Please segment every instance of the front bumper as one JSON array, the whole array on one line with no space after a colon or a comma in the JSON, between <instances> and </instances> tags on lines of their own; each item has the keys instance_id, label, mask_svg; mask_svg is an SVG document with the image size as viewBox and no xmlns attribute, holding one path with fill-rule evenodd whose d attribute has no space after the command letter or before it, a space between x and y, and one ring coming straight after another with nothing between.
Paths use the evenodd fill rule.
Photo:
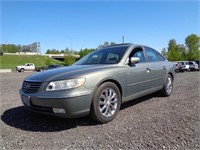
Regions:
<instances>
[{"instance_id":1,"label":"front bumper","mask_svg":"<svg viewBox=\"0 0 200 150\"><path fill-rule=\"evenodd\" d=\"M190 70L194 71L200 69L197 67L194 66L190 67Z\"/></svg>"},{"instance_id":2,"label":"front bumper","mask_svg":"<svg viewBox=\"0 0 200 150\"><path fill-rule=\"evenodd\" d=\"M26 93L21 90L19 92L21 96L22 104L23 102L24 106L30 110L48 115L61 117L66 118L75 118L79 117L86 116L89 114L92 100L92 92L87 92L89 91L80 94L68 95L67 92L65 91L45 92L41 93ZM57 108L64 109L65 111L65 113L54 113L53 108ZM64 92L67 94L62 94ZM25 100L26 97L26 102ZM28 99L28 103L27 101Z\"/></svg>"}]
</instances>

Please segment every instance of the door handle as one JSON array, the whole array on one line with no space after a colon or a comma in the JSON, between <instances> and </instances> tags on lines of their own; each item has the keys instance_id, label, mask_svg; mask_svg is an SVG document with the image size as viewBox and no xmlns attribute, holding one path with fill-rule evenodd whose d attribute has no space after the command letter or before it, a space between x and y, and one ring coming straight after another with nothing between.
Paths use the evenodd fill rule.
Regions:
<instances>
[{"instance_id":1,"label":"door handle","mask_svg":"<svg viewBox=\"0 0 200 150\"><path fill-rule=\"evenodd\" d=\"M163 70L166 70L166 66L163 66Z\"/></svg>"},{"instance_id":2,"label":"door handle","mask_svg":"<svg viewBox=\"0 0 200 150\"><path fill-rule=\"evenodd\" d=\"M150 68L146 68L146 72L148 73L152 71L151 70Z\"/></svg>"}]
</instances>

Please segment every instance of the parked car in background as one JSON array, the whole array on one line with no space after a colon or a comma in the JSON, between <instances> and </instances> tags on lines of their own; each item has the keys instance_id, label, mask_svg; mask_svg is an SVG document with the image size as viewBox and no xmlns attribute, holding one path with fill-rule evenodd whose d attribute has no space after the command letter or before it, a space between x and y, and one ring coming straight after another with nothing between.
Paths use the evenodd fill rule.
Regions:
<instances>
[{"instance_id":1,"label":"parked car in background","mask_svg":"<svg viewBox=\"0 0 200 150\"><path fill-rule=\"evenodd\" d=\"M122 103L159 91L161 96L171 96L173 89L173 83L175 76L175 69L173 63L170 63L165 57L155 50L147 46L130 44L117 44L119 45L110 46L91 53L81 59L72 66L49 70L31 75L24 80L20 93L22 101L25 107L33 111L60 117L72 118L90 115L91 118L101 123L106 123L114 119L120 109L121 103Z\"/></svg>"},{"instance_id":2,"label":"parked car in background","mask_svg":"<svg viewBox=\"0 0 200 150\"><path fill-rule=\"evenodd\" d=\"M190 71L189 62L190 61L177 61L175 62L179 64L178 65L181 71L179 72Z\"/></svg>"},{"instance_id":3,"label":"parked car in background","mask_svg":"<svg viewBox=\"0 0 200 150\"><path fill-rule=\"evenodd\" d=\"M195 60L195 61L198 65L198 70L199 72L200 65L199 60Z\"/></svg>"},{"instance_id":4,"label":"parked car in background","mask_svg":"<svg viewBox=\"0 0 200 150\"><path fill-rule=\"evenodd\" d=\"M39 72L47 70L46 69L46 67L37 67L36 66L35 71Z\"/></svg>"},{"instance_id":5,"label":"parked car in background","mask_svg":"<svg viewBox=\"0 0 200 150\"><path fill-rule=\"evenodd\" d=\"M199 70L199 67L197 63L195 62L197 61L189 61L189 67L191 71L195 71Z\"/></svg>"},{"instance_id":6,"label":"parked car in background","mask_svg":"<svg viewBox=\"0 0 200 150\"><path fill-rule=\"evenodd\" d=\"M52 69L54 69L59 68L64 66L57 64L51 64L53 65L49 65L47 68L47 70Z\"/></svg>"},{"instance_id":7,"label":"parked car in background","mask_svg":"<svg viewBox=\"0 0 200 150\"><path fill-rule=\"evenodd\" d=\"M20 72L29 71L35 71L35 65L32 63L27 63L25 64L20 66L16 66L16 71Z\"/></svg>"},{"instance_id":8,"label":"parked car in background","mask_svg":"<svg viewBox=\"0 0 200 150\"><path fill-rule=\"evenodd\" d=\"M186 71L190 71L189 62L188 61L184 61L180 63L182 64L184 70Z\"/></svg>"},{"instance_id":9,"label":"parked car in background","mask_svg":"<svg viewBox=\"0 0 200 150\"><path fill-rule=\"evenodd\" d=\"M182 62L173 62L175 66L175 72L184 72L185 70L185 68L183 64L182 66Z\"/></svg>"},{"instance_id":10,"label":"parked car in background","mask_svg":"<svg viewBox=\"0 0 200 150\"><path fill-rule=\"evenodd\" d=\"M46 67L36 67L34 63L27 63L25 64L20 66L16 66L16 71L18 72L31 71L37 71L38 72L46 70Z\"/></svg>"}]
</instances>

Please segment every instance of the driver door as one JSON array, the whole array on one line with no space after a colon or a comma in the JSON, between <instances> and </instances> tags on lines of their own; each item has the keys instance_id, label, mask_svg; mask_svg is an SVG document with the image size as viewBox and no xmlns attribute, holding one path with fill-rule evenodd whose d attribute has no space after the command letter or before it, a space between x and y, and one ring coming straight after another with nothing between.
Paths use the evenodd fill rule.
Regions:
<instances>
[{"instance_id":1,"label":"driver door","mask_svg":"<svg viewBox=\"0 0 200 150\"><path fill-rule=\"evenodd\" d=\"M129 56L129 60L132 57L138 57L140 58L140 62L135 64L129 64L130 69L129 67L127 74L127 86L126 95L128 99L139 97L141 94L148 90L149 87L147 87L148 79L147 77L149 72L147 64L147 60L144 52L142 48L140 47L133 49L133 50Z\"/></svg>"}]
</instances>

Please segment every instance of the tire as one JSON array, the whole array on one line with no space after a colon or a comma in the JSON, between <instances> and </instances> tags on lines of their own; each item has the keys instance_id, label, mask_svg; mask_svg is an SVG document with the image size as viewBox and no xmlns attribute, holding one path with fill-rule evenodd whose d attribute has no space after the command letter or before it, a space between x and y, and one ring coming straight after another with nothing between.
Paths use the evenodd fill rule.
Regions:
<instances>
[{"instance_id":1,"label":"tire","mask_svg":"<svg viewBox=\"0 0 200 150\"><path fill-rule=\"evenodd\" d=\"M171 75L169 73L168 75L162 89L160 92L160 95L166 97L170 96L172 94L173 88L173 79Z\"/></svg>"},{"instance_id":2,"label":"tire","mask_svg":"<svg viewBox=\"0 0 200 150\"><path fill-rule=\"evenodd\" d=\"M22 68L21 67L20 72L24 72L24 69Z\"/></svg>"},{"instance_id":3,"label":"tire","mask_svg":"<svg viewBox=\"0 0 200 150\"><path fill-rule=\"evenodd\" d=\"M118 88L114 83L110 82L105 82L98 87L94 95L91 107L90 115L92 119L100 123L106 123L112 121L116 116L117 115L121 105L121 94Z\"/></svg>"}]
</instances>

